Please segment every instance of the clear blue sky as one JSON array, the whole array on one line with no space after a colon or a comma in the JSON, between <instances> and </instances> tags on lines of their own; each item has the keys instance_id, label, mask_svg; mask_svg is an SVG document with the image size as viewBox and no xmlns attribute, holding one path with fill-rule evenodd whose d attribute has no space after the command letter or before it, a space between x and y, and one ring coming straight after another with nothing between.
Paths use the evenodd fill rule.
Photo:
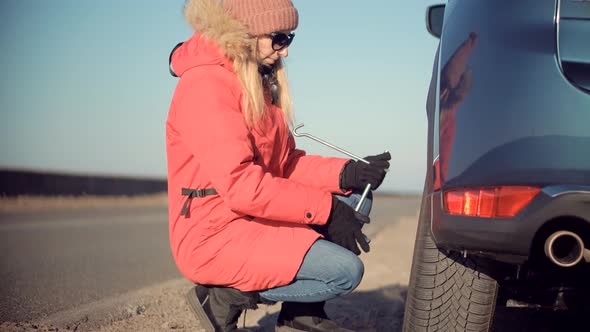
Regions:
<instances>
[{"instance_id":1,"label":"clear blue sky","mask_svg":"<svg viewBox=\"0 0 590 332\"><path fill-rule=\"evenodd\" d=\"M167 62L170 49L178 42L187 39L192 32L182 17L183 0L114 1L62 0L58 1L2 0L0 4L0 71L3 75L0 88L0 168L20 168L71 172L75 173L164 177L166 173L165 140L165 121L171 97L177 80L168 74ZM305 131L361 156L389 150L393 157L391 171L380 191L420 192L425 172L426 130L425 101L437 40L425 30L425 8L440 1L378 1L293 0L300 13L300 24L287 59L297 123L305 123ZM298 145L310 153L343 156L307 139L298 139Z\"/></svg>"}]
</instances>

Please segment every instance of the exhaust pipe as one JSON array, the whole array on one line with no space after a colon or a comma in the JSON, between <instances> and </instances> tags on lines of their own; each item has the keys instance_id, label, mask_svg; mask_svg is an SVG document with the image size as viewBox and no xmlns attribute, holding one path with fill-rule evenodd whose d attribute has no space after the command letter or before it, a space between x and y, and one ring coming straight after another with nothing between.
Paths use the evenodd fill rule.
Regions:
<instances>
[{"instance_id":1,"label":"exhaust pipe","mask_svg":"<svg viewBox=\"0 0 590 332\"><path fill-rule=\"evenodd\" d=\"M544 248L546 256L555 264L562 267L571 267L577 264L583 259L587 262L590 262L590 250L585 248L584 243L580 236L570 231L563 230L552 233L546 240Z\"/></svg>"}]
</instances>

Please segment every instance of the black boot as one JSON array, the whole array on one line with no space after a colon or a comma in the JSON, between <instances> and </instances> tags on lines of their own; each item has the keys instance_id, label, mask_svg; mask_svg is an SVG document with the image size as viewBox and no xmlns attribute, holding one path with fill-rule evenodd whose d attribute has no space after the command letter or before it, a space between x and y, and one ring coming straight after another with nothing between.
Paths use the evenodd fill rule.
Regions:
<instances>
[{"instance_id":1,"label":"black boot","mask_svg":"<svg viewBox=\"0 0 590 332\"><path fill-rule=\"evenodd\" d=\"M283 302L281 310L277 321L276 332L293 332L297 331L318 332L351 332L353 331L341 327L335 322L328 318L324 310L324 306L325 302L308 303L288 302Z\"/></svg>"},{"instance_id":2,"label":"black boot","mask_svg":"<svg viewBox=\"0 0 590 332\"><path fill-rule=\"evenodd\" d=\"M253 292L242 292L234 288L216 287L210 287L198 285L189 290L187 297L189 304L205 331L210 332L247 331L247 330L237 328L238 320L243 310L248 309L256 309L259 297L257 293Z\"/></svg>"}]
</instances>

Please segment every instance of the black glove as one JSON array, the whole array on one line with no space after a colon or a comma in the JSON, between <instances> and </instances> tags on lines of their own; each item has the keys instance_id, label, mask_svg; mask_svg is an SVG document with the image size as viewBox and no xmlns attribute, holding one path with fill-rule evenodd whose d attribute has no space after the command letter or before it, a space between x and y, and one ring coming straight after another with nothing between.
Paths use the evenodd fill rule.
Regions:
<instances>
[{"instance_id":1,"label":"black glove","mask_svg":"<svg viewBox=\"0 0 590 332\"><path fill-rule=\"evenodd\" d=\"M384 179L386 172L390 165L388 161L392 158L389 152L386 152L379 155L374 156L370 156L363 158L370 163L369 164L359 161L352 160L345 165L340 176L340 185L341 189L346 190L354 189L357 190L363 190L369 182L371 185L371 189L374 190L380 186Z\"/></svg>"},{"instance_id":2,"label":"black glove","mask_svg":"<svg viewBox=\"0 0 590 332\"><path fill-rule=\"evenodd\" d=\"M350 206L333 196L332 197L332 208L326 227L326 239L343 247L350 250L357 255L361 254L356 242L360 245L364 252L368 252L370 249L369 245L364 235L361 230L364 223L369 223L369 218L357 212Z\"/></svg>"}]
</instances>

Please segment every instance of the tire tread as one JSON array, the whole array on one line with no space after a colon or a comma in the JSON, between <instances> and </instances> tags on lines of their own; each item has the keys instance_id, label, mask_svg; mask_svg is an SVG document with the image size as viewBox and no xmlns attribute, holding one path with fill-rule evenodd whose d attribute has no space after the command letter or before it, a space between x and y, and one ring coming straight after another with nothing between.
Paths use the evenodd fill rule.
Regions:
<instances>
[{"instance_id":1,"label":"tire tread","mask_svg":"<svg viewBox=\"0 0 590 332\"><path fill-rule=\"evenodd\" d=\"M484 259L465 257L456 252L447 253L438 249L431 236L429 222L424 222L423 217L431 217L421 215L417 235L415 247L404 321L404 331L489 331L491 327L498 289L497 281L485 272L491 267Z\"/></svg>"}]
</instances>

